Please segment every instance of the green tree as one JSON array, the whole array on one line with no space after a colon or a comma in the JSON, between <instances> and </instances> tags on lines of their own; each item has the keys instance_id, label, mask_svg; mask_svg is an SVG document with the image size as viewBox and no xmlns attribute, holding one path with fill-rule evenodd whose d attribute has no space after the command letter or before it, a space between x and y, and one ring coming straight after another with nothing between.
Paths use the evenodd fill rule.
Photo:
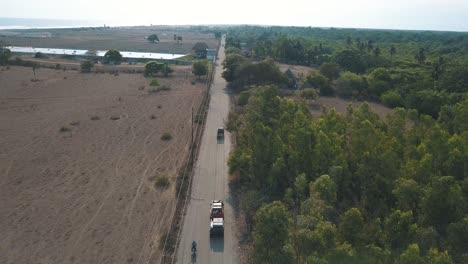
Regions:
<instances>
[{"instance_id":1,"label":"green tree","mask_svg":"<svg viewBox=\"0 0 468 264\"><path fill-rule=\"evenodd\" d=\"M149 41L153 43L157 42L155 41L159 42L160 41L158 36L156 35L158 34L152 34L148 36L147 39Z\"/></svg>"},{"instance_id":2,"label":"green tree","mask_svg":"<svg viewBox=\"0 0 468 264\"><path fill-rule=\"evenodd\" d=\"M80 65L81 67L81 71L84 72L89 72L87 73L91 72L92 68L94 67L94 63L93 62L89 60L87 60L83 61Z\"/></svg>"},{"instance_id":3,"label":"green tree","mask_svg":"<svg viewBox=\"0 0 468 264\"><path fill-rule=\"evenodd\" d=\"M339 77L340 71L341 70L339 65L335 63L323 63L320 67L319 69L321 74L325 76L331 81L336 79Z\"/></svg>"},{"instance_id":4,"label":"green tree","mask_svg":"<svg viewBox=\"0 0 468 264\"><path fill-rule=\"evenodd\" d=\"M166 67L167 66L163 63L156 61L150 61L145 64L145 73L144 71L145 76L149 77L154 76L158 73L163 71Z\"/></svg>"},{"instance_id":5,"label":"green tree","mask_svg":"<svg viewBox=\"0 0 468 264\"><path fill-rule=\"evenodd\" d=\"M344 69L352 72L359 73L364 73L366 70L368 66L368 61L367 56L358 50L350 49L346 49L348 50L343 50L335 54L335 61Z\"/></svg>"},{"instance_id":6,"label":"green tree","mask_svg":"<svg viewBox=\"0 0 468 264\"><path fill-rule=\"evenodd\" d=\"M464 218L457 222L449 224L448 229L448 237L447 241L449 242L449 246L452 252L459 256L463 254L468 254L468 214L465 214Z\"/></svg>"},{"instance_id":7,"label":"green tree","mask_svg":"<svg viewBox=\"0 0 468 264\"><path fill-rule=\"evenodd\" d=\"M11 57L11 50L9 49L0 48L0 65L4 65L8 64L8 62Z\"/></svg>"},{"instance_id":8,"label":"green tree","mask_svg":"<svg viewBox=\"0 0 468 264\"><path fill-rule=\"evenodd\" d=\"M451 264L455 263L453 262L451 257L448 253L447 250L441 252L437 249L435 248L431 248L428 258L429 259L429 263L434 264Z\"/></svg>"},{"instance_id":9,"label":"green tree","mask_svg":"<svg viewBox=\"0 0 468 264\"><path fill-rule=\"evenodd\" d=\"M206 52L208 51L205 51L209 48L208 45L204 42L197 42L192 48L192 50L196 52L196 53L200 53L204 55L205 58L206 56Z\"/></svg>"},{"instance_id":10,"label":"green tree","mask_svg":"<svg viewBox=\"0 0 468 264\"><path fill-rule=\"evenodd\" d=\"M426 58L425 54L425 50L424 48L420 48L417 53L416 52L415 58L419 64L421 64L425 62Z\"/></svg>"},{"instance_id":11,"label":"green tree","mask_svg":"<svg viewBox=\"0 0 468 264\"><path fill-rule=\"evenodd\" d=\"M427 223L436 227L437 231L442 234L445 234L448 224L459 221L463 217L464 203L463 194L460 186L452 176L444 176L433 180L431 188L428 191L424 199L423 210L425 219Z\"/></svg>"},{"instance_id":12,"label":"green tree","mask_svg":"<svg viewBox=\"0 0 468 264\"><path fill-rule=\"evenodd\" d=\"M373 52L375 57L379 57L381 53L381 51L379 47L377 46L376 46Z\"/></svg>"},{"instance_id":13,"label":"green tree","mask_svg":"<svg viewBox=\"0 0 468 264\"><path fill-rule=\"evenodd\" d=\"M452 63L447 66L440 75L440 82L439 84L440 88L452 93L464 93L468 92L468 63Z\"/></svg>"},{"instance_id":14,"label":"green tree","mask_svg":"<svg viewBox=\"0 0 468 264\"><path fill-rule=\"evenodd\" d=\"M391 108L400 107L404 106L404 102L403 99L399 93L395 91L390 91L392 90L384 92L380 97L380 101L381 99L382 103Z\"/></svg>"},{"instance_id":15,"label":"green tree","mask_svg":"<svg viewBox=\"0 0 468 264\"><path fill-rule=\"evenodd\" d=\"M371 93L377 96L379 96L387 91L391 89L391 82L392 80L390 75L388 71L384 68L378 68L374 70L373 70L369 76L369 89Z\"/></svg>"},{"instance_id":16,"label":"green tree","mask_svg":"<svg viewBox=\"0 0 468 264\"><path fill-rule=\"evenodd\" d=\"M361 213L359 209L355 208L352 208L347 211L340 217L340 221L339 230L342 237L345 241L349 243L353 246L358 247L365 245L363 234L364 226L364 220Z\"/></svg>"},{"instance_id":17,"label":"green tree","mask_svg":"<svg viewBox=\"0 0 468 264\"><path fill-rule=\"evenodd\" d=\"M396 53L397 51L394 45L392 44L389 51L391 58L392 62L393 61L393 57Z\"/></svg>"},{"instance_id":18,"label":"green tree","mask_svg":"<svg viewBox=\"0 0 468 264\"><path fill-rule=\"evenodd\" d=\"M165 62L164 66L161 71L165 77L169 76L174 70L166 63Z\"/></svg>"},{"instance_id":19,"label":"green tree","mask_svg":"<svg viewBox=\"0 0 468 264\"><path fill-rule=\"evenodd\" d=\"M347 36L346 43L348 46L351 46L353 42L351 36Z\"/></svg>"},{"instance_id":20,"label":"green tree","mask_svg":"<svg viewBox=\"0 0 468 264\"><path fill-rule=\"evenodd\" d=\"M330 177L329 175L322 175L313 182L310 185L310 190L311 196L315 196L320 199L324 201L329 205L333 205L336 201L337 197L336 193L337 191L337 187L335 183Z\"/></svg>"},{"instance_id":21,"label":"green tree","mask_svg":"<svg viewBox=\"0 0 468 264\"><path fill-rule=\"evenodd\" d=\"M412 244L410 245L409 245L406 251L405 251L400 255L398 263L401 264L423 264L425 263L424 258L420 257L420 252L418 244Z\"/></svg>"},{"instance_id":22,"label":"green tree","mask_svg":"<svg viewBox=\"0 0 468 264\"><path fill-rule=\"evenodd\" d=\"M288 240L289 216L286 207L280 202L277 201L261 207L257 212L255 218L256 223L253 234L254 258L255 263L287 263L290 258L284 248Z\"/></svg>"},{"instance_id":23,"label":"green tree","mask_svg":"<svg viewBox=\"0 0 468 264\"><path fill-rule=\"evenodd\" d=\"M394 194L397 199L398 207L402 210L406 211L411 210L414 212L419 208L421 197L423 193L421 188L415 180L411 179L407 179L401 178L396 181L396 186L392 193Z\"/></svg>"},{"instance_id":24,"label":"green tree","mask_svg":"<svg viewBox=\"0 0 468 264\"><path fill-rule=\"evenodd\" d=\"M236 78L236 74L239 70L244 64L248 63L248 60L244 57L240 55L233 53L229 53L231 54L227 54L225 61L223 62L223 66L224 72L223 70L222 76L227 82L231 82L235 80Z\"/></svg>"},{"instance_id":25,"label":"green tree","mask_svg":"<svg viewBox=\"0 0 468 264\"><path fill-rule=\"evenodd\" d=\"M367 89L367 81L361 76L357 74L350 72L341 72L340 76L336 82L335 89L335 93L340 96L344 97L348 97L360 95L365 93Z\"/></svg>"},{"instance_id":26,"label":"green tree","mask_svg":"<svg viewBox=\"0 0 468 264\"><path fill-rule=\"evenodd\" d=\"M411 211L403 212L399 210L395 210L385 219L384 226L384 231L387 243L391 249L397 252L406 248L410 243L414 241L417 233L417 225L413 223L413 215Z\"/></svg>"},{"instance_id":27,"label":"green tree","mask_svg":"<svg viewBox=\"0 0 468 264\"><path fill-rule=\"evenodd\" d=\"M323 95L331 95L333 94L333 90L330 83L329 79L328 79L320 73L314 72L306 77L306 83L310 85L315 88L317 88L320 90L320 94Z\"/></svg>"},{"instance_id":28,"label":"green tree","mask_svg":"<svg viewBox=\"0 0 468 264\"><path fill-rule=\"evenodd\" d=\"M123 57L120 52L114 49L111 49L106 52L104 56L104 62L108 63L119 64L122 60Z\"/></svg>"},{"instance_id":29,"label":"green tree","mask_svg":"<svg viewBox=\"0 0 468 264\"><path fill-rule=\"evenodd\" d=\"M207 60L200 60L195 62L194 62L192 66L192 73L197 76L200 80L200 77L208 74L208 65L209 65Z\"/></svg>"}]
</instances>

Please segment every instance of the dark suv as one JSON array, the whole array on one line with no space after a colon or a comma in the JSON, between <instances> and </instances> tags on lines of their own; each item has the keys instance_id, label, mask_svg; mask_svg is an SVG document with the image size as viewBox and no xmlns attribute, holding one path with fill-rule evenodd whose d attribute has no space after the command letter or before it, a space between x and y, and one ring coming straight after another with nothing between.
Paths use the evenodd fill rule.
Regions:
<instances>
[{"instance_id":1,"label":"dark suv","mask_svg":"<svg viewBox=\"0 0 468 264\"><path fill-rule=\"evenodd\" d=\"M217 138L223 138L224 136L224 128L220 127L217 129Z\"/></svg>"}]
</instances>

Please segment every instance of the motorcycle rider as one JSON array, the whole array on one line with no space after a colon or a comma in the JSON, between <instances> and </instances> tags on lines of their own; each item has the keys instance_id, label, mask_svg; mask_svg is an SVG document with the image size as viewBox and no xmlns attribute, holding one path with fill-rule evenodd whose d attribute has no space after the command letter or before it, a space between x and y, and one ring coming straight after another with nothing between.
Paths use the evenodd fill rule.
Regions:
<instances>
[{"instance_id":1,"label":"motorcycle rider","mask_svg":"<svg viewBox=\"0 0 468 264\"><path fill-rule=\"evenodd\" d=\"M192 252L195 253L196 253L197 249L197 244L194 240L192 243Z\"/></svg>"}]
</instances>

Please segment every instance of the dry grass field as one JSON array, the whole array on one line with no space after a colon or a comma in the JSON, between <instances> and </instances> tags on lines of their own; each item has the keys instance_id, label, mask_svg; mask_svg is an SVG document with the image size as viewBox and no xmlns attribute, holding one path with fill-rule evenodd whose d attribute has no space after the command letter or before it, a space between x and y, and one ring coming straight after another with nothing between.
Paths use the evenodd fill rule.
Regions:
<instances>
[{"instance_id":1,"label":"dry grass field","mask_svg":"<svg viewBox=\"0 0 468 264\"><path fill-rule=\"evenodd\" d=\"M170 87L169 91L150 92L149 80L138 74L83 74L76 71L59 71L41 68L36 71L36 81L31 68L21 67L0 68L0 263L159 263L160 254L159 239L166 231L175 201L174 197L175 179L186 157L191 128L191 108L199 105L204 87L203 83L192 84L193 77L188 66L175 68L174 76L167 78L158 78L160 83ZM167 140L161 139L166 132L173 138ZM169 180L169 185L165 186L164 177Z\"/></svg>"},{"instance_id":2,"label":"dry grass field","mask_svg":"<svg viewBox=\"0 0 468 264\"><path fill-rule=\"evenodd\" d=\"M181 26L151 26L146 27L127 27L105 28L47 29L7 30L0 30L0 43L3 43L15 46L28 46L48 48L80 49L89 50L107 50L113 48L123 51L154 52L164 53L187 54L191 52L195 43L200 42L204 42L211 48L216 48L218 43L213 33L207 33L203 31ZM151 43L146 40L145 37L152 34L157 34L160 40L160 43ZM174 39L174 34L182 37L182 41L178 44Z\"/></svg>"}]
</instances>

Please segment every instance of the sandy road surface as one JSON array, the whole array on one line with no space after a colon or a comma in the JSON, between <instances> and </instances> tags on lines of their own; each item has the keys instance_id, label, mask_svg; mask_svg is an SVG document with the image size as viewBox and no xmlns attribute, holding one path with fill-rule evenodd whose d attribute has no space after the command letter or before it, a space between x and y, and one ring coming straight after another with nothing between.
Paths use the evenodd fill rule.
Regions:
<instances>
[{"instance_id":1,"label":"sandy road surface","mask_svg":"<svg viewBox=\"0 0 468 264\"><path fill-rule=\"evenodd\" d=\"M148 263L149 258L159 259L159 237L166 232L169 225L168 216L175 204L174 193L174 180L187 155L191 129L191 107L198 108L204 88L204 83L191 84L194 78L188 71L186 77L159 78L161 85L171 85L172 90L149 95L148 79L139 74L84 74L74 71L57 71L41 68L35 71L39 81L32 82L33 73L30 67L12 67L8 70L0 66L0 264L43 263ZM155 177L166 174L171 180L171 184L167 189L155 187ZM173 139L168 141L161 140L161 135L166 131L171 132ZM66 127L69 131L60 132L60 127Z\"/></svg>"},{"instance_id":2,"label":"sandy road surface","mask_svg":"<svg viewBox=\"0 0 468 264\"><path fill-rule=\"evenodd\" d=\"M216 133L217 127L222 126L228 115L229 109L229 97L226 91L226 81L221 77L222 69L221 63L224 59L224 38L219 51L214 81L211 88L211 98L206 125L203 136L192 185L192 190L190 204L184 220L182 233L177 255L177 262L183 264L189 263L220 264L237 263L235 247L236 243L233 229L234 219L228 184L228 175L227 160L231 145L230 138L227 132L224 140L217 140ZM221 199L225 201L225 231L224 238L209 238L209 204L212 199ZM191 244L194 239L198 245L198 252L196 260L191 258Z\"/></svg>"}]
</instances>

